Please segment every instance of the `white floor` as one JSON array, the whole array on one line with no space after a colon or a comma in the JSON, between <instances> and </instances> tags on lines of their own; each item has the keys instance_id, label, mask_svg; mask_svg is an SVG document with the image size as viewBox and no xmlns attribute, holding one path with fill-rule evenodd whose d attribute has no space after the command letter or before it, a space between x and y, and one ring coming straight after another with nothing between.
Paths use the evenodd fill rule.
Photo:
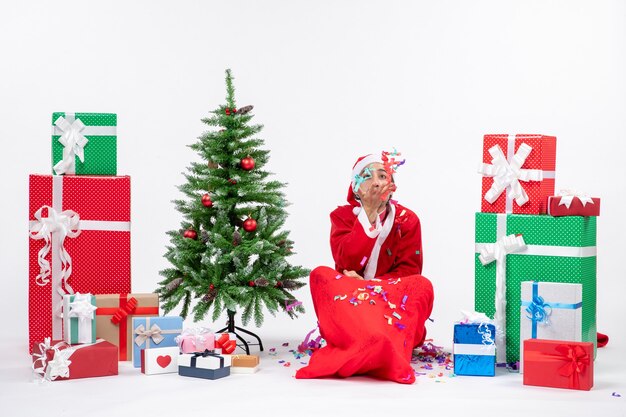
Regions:
<instances>
[{"instance_id":1,"label":"white floor","mask_svg":"<svg viewBox=\"0 0 626 417\"><path fill-rule=\"evenodd\" d=\"M568 416L626 416L626 363L624 359L624 346L610 345L599 350L595 365L595 386L590 392L522 386L522 376L499 368L496 377L455 377L435 364L432 371L420 367L424 364L415 364L415 369L422 374L413 385L403 385L360 377L337 380L295 380L294 373L308 358L297 359L290 351L302 340L300 336L291 338L264 337L265 350L261 354L261 371L251 375L235 375L216 381L180 377L176 374L144 376L129 363L120 363L119 376L55 382L43 384L34 382L24 344L7 334L0 341L0 401L3 416L87 416L91 417L104 416L173 416L177 415L235 417L246 415L283 417L317 415L362 415L421 416L426 414L468 416L515 415Z\"/></svg>"}]
</instances>

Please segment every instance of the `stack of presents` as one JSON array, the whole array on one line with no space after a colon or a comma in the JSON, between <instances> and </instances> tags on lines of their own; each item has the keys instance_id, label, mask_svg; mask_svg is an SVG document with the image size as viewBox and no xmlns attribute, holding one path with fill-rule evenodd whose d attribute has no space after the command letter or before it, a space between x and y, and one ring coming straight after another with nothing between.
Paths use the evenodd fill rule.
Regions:
<instances>
[{"instance_id":1,"label":"stack of presents","mask_svg":"<svg viewBox=\"0 0 626 417\"><path fill-rule=\"evenodd\" d=\"M130 176L117 176L117 116L113 114L89 113L54 113L52 119L52 154L54 175L31 175L29 181L29 342L33 359L33 368L44 380L62 380L118 374L118 361L130 361L145 374L179 373L184 376L217 379L235 372L251 373L258 369L259 356L251 355L231 355L237 347L234 333L216 334L204 328L183 328L183 318L173 316L159 317L159 298L157 294L135 294L131 292L130 243Z\"/></svg>"},{"instance_id":2,"label":"stack of presents","mask_svg":"<svg viewBox=\"0 0 626 417\"><path fill-rule=\"evenodd\" d=\"M540 135L484 135L483 162L478 171L482 174L482 207L475 217L475 311L454 327L455 374L494 376L497 364L508 366L518 364L525 385L588 390L593 386L593 364L596 348L596 218L599 214L601 200L567 191L555 194L556 137Z\"/></svg>"}]
</instances>

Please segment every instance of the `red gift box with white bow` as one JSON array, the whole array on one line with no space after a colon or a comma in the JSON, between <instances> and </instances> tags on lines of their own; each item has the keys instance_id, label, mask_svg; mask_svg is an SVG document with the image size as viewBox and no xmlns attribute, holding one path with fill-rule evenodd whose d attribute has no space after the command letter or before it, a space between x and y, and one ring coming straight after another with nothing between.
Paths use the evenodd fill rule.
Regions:
<instances>
[{"instance_id":1,"label":"red gift box with white bow","mask_svg":"<svg viewBox=\"0 0 626 417\"><path fill-rule=\"evenodd\" d=\"M546 198L554 194L556 151L556 137L551 136L520 134L515 135L499 134L486 134L483 140L483 163L479 168L479 173L483 175L482 186L481 213L543 214L547 213Z\"/></svg>"},{"instance_id":2,"label":"red gift box with white bow","mask_svg":"<svg viewBox=\"0 0 626 417\"><path fill-rule=\"evenodd\" d=\"M32 348L33 370L41 379L48 381L118 375L118 350L116 346L102 339L97 339L95 343L88 344L70 345L63 341L46 339L42 342L34 344Z\"/></svg>"},{"instance_id":3,"label":"red gift box with white bow","mask_svg":"<svg viewBox=\"0 0 626 417\"><path fill-rule=\"evenodd\" d=\"M549 196L547 202L547 213L552 216L556 217L561 216L600 216L600 198L589 197L581 194L567 192L563 192L559 195L553 196Z\"/></svg>"},{"instance_id":4,"label":"red gift box with white bow","mask_svg":"<svg viewBox=\"0 0 626 417\"><path fill-rule=\"evenodd\" d=\"M131 289L130 260L130 176L74 176L31 175L29 179L29 218L30 222L29 257L29 347L50 336L55 340L62 339L62 295L75 292L98 294L129 293Z\"/></svg>"},{"instance_id":5,"label":"red gift box with white bow","mask_svg":"<svg viewBox=\"0 0 626 417\"><path fill-rule=\"evenodd\" d=\"M593 376L594 372L593 361L594 344L590 342L559 341L540 339L528 339L524 342L524 365L523 384L537 386L583 390L590 390L593 386Z\"/></svg>"}]
</instances>

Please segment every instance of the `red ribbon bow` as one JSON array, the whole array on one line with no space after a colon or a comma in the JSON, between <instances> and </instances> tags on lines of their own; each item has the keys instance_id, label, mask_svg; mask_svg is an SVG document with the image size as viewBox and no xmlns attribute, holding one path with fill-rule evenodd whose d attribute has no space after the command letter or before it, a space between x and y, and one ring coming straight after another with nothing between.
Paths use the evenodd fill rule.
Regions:
<instances>
[{"instance_id":1,"label":"red ribbon bow","mask_svg":"<svg viewBox=\"0 0 626 417\"><path fill-rule=\"evenodd\" d=\"M215 342L215 348L220 348L222 349L222 353L227 354L233 353L236 348L236 342L235 340L231 340L229 334L227 333L223 333Z\"/></svg>"},{"instance_id":2,"label":"red ribbon bow","mask_svg":"<svg viewBox=\"0 0 626 417\"><path fill-rule=\"evenodd\" d=\"M555 350L561 354L561 359L566 362L559 370L559 375L570 378L570 382L574 388L580 388L579 379L580 375L590 363L590 359L589 356L581 346L575 345L567 345L563 344L556 347Z\"/></svg>"},{"instance_id":3,"label":"red ribbon bow","mask_svg":"<svg viewBox=\"0 0 626 417\"><path fill-rule=\"evenodd\" d=\"M127 300L126 306L120 308L115 312L111 318L111 322L116 325L125 320L128 315L133 313L137 307L138 301L133 296Z\"/></svg>"}]
</instances>

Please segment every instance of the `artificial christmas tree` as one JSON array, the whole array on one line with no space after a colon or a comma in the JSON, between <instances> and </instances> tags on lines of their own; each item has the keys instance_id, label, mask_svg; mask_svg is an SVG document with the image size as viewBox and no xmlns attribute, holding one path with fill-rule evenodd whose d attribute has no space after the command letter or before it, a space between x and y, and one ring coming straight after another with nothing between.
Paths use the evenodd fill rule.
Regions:
<instances>
[{"instance_id":1,"label":"artificial christmas tree","mask_svg":"<svg viewBox=\"0 0 626 417\"><path fill-rule=\"evenodd\" d=\"M181 316L186 317L193 311L194 322L203 319L212 308L212 318L214 322L225 309L228 315L228 327L224 329L233 334L238 330L257 337L262 351L262 344L257 336L234 325L235 312L241 310L241 320L245 326L253 318L257 327L262 324L264 306L273 315L278 311L283 311L293 318L305 311L301 305L291 309L284 307L297 301L290 291L306 285L299 279L308 275L309 271L299 266L292 266L285 259L292 254L293 241L288 239L289 232L281 230L286 218L287 203L281 190L286 184L268 180L269 173L263 169L270 153L262 148L263 140L253 137L262 130L262 125L250 124L252 105L236 109L232 73L226 70L226 104L211 112L211 116L201 120L213 129L202 135L196 143L189 145L202 157L203 163L192 162L185 175L187 182L179 187L187 199L174 201L177 210L183 215L182 230L193 230L203 238L186 238L177 231L169 231L171 245L167 249L165 256L172 266L160 272L164 278L156 292L160 295L165 314L182 303ZM239 337L247 351L249 346L243 338Z\"/></svg>"}]
</instances>

